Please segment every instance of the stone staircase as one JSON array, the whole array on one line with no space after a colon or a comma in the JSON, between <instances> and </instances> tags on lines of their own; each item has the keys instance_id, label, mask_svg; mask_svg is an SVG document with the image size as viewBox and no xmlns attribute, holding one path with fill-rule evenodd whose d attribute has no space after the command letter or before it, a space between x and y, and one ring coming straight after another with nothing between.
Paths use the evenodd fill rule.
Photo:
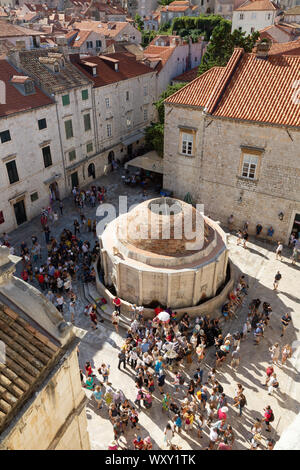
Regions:
<instances>
[{"instance_id":1,"label":"stone staircase","mask_svg":"<svg viewBox=\"0 0 300 470\"><path fill-rule=\"evenodd\" d=\"M91 283L83 283L84 291L84 296L88 303L93 303L97 305L96 311L99 317L103 319L105 323L108 323L112 328L111 317L114 310L112 305L109 303L99 306L101 296L97 290L95 285ZM119 327L124 329L127 331L133 319L121 313L120 316Z\"/></svg>"}]
</instances>

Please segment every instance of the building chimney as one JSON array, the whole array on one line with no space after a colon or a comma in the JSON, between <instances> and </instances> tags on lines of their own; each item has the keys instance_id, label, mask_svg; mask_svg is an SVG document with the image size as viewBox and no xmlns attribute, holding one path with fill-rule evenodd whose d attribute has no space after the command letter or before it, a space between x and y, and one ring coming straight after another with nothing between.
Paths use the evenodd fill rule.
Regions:
<instances>
[{"instance_id":1,"label":"building chimney","mask_svg":"<svg viewBox=\"0 0 300 470\"><path fill-rule=\"evenodd\" d=\"M268 58L268 54L272 44L270 40L266 38L265 38L260 41L256 43L256 58L265 60Z\"/></svg>"}]
</instances>

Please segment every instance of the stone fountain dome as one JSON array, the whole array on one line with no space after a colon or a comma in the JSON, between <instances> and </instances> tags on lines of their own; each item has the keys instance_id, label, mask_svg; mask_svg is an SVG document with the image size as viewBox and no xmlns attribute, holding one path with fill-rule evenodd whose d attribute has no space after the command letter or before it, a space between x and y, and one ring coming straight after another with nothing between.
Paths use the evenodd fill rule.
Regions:
<instances>
[{"instance_id":1,"label":"stone fountain dome","mask_svg":"<svg viewBox=\"0 0 300 470\"><path fill-rule=\"evenodd\" d=\"M162 197L145 201L137 206L126 214L123 214L119 219L117 226L117 236L121 244L127 247L134 247L140 250L159 255L175 257L180 257L192 254L205 249L212 241L214 237L214 231L205 221L201 213L191 205L175 198L166 198Z\"/></svg>"}]
</instances>

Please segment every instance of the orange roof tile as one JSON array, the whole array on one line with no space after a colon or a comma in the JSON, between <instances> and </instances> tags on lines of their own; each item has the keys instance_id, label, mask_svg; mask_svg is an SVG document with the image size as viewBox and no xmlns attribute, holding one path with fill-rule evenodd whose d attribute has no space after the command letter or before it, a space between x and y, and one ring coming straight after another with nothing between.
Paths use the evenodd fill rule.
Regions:
<instances>
[{"instance_id":1,"label":"orange roof tile","mask_svg":"<svg viewBox=\"0 0 300 470\"><path fill-rule=\"evenodd\" d=\"M206 112L214 116L288 126L295 126L300 127L300 106L298 102L297 88L300 78L300 57L289 55L272 55L265 59L258 58L252 53L240 53L240 49L236 49L227 65L222 72L218 71L218 80L215 79L216 70L212 69L202 75L167 99L166 103L175 103L193 106L205 107ZM212 80L214 86L208 86Z\"/></svg>"},{"instance_id":2,"label":"orange roof tile","mask_svg":"<svg viewBox=\"0 0 300 470\"><path fill-rule=\"evenodd\" d=\"M197 79L199 66L197 66L192 69L181 74L173 79L173 81L184 82L190 82L196 78Z\"/></svg>"},{"instance_id":3,"label":"orange roof tile","mask_svg":"<svg viewBox=\"0 0 300 470\"><path fill-rule=\"evenodd\" d=\"M222 75L225 67L214 67L209 70L200 76L195 79L184 87L179 90L165 100L166 103L173 103L185 105L204 107L216 84Z\"/></svg>"},{"instance_id":4,"label":"orange roof tile","mask_svg":"<svg viewBox=\"0 0 300 470\"><path fill-rule=\"evenodd\" d=\"M251 1L251 0L246 3L242 4L239 8L235 9L235 11L261 11L278 10L278 7L275 5L269 0L263 0Z\"/></svg>"},{"instance_id":5,"label":"orange roof tile","mask_svg":"<svg viewBox=\"0 0 300 470\"><path fill-rule=\"evenodd\" d=\"M162 65L165 65L173 53L175 49L174 47L164 46L159 46L149 45L144 51L144 57L146 58L155 59L161 59Z\"/></svg>"},{"instance_id":6,"label":"orange roof tile","mask_svg":"<svg viewBox=\"0 0 300 470\"><path fill-rule=\"evenodd\" d=\"M6 87L6 104L0 104L0 116L6 116L11 114L28 110L53 103L51 99L39 89L35 86L35 93L27 96L22 95L11 82L11 78L14 77L14 82L18 81L17 77L21 77L20 82L24 82L24 76L16 71L6 60L0 60L0 80L4 82Z\"/></svg>"}]
</instances>

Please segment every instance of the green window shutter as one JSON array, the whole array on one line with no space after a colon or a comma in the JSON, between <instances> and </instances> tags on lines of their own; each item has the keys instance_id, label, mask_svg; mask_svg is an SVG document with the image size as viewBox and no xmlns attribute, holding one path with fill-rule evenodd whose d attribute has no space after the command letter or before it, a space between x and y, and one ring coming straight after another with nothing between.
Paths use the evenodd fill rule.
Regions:
<instances>
[{"instance_id":1,"label":"green window shutter","mask_svg":"<svg viewBox=\"0 0 300 470\"><path fill-rule=\"evenodd\" d=\"M88 98L88 90L82 90L82 100L87 100Z\"/></svg>"},{"instance_id":2,"label":"green window shutter","mask_svg":"<svg viewBox=\"0 0 300 470\"><path fill-rule=\"evenodd\" d=\"M77 151L73 150L69 152L69 160L71 161L76 159L76 152Z\"/></svg>"},{"instance_id":3,"label":"green window shutter","mask_svg":"<svg viewBox=\"0 0 300 470\"><path fill-rule=\"evenodd\" d=\"M66 138L68 139L73 137L73 131L72 124L72 120L67 120L69 121L65 121L65 126Z\"/></svg>"},{"instance_id":4,"label":"green window shutter","mask_svg":"<svg viewBox=\"0 0 300 470\"><path fill-rule=\"evenodd\" d=\"M88 153L89 153L93 151L93 143L88 143L86 147L87 154Z\"/></svg>"},{"instance_id":5,"label":"green window shutter","mask_svg":"<svg viewBox=\"0 0 300 470\"><path fill-rule=\"evenodd\" d=\"M90 114L86 114L85 116L84 114L84 125L85 131L87 131L91 129L91 125Z\"/></svg>"},{"instance_id":6,"label":"green window shutter","mask_svg":"<svg viewBox=\"0 0 300 470\"><path fill-rule=\"evenodd\" d=\"M70 100L69 95L64 95L63 94L62 99L63 106L69 105L70 104Z\"/></svg>"}]
</instances>

